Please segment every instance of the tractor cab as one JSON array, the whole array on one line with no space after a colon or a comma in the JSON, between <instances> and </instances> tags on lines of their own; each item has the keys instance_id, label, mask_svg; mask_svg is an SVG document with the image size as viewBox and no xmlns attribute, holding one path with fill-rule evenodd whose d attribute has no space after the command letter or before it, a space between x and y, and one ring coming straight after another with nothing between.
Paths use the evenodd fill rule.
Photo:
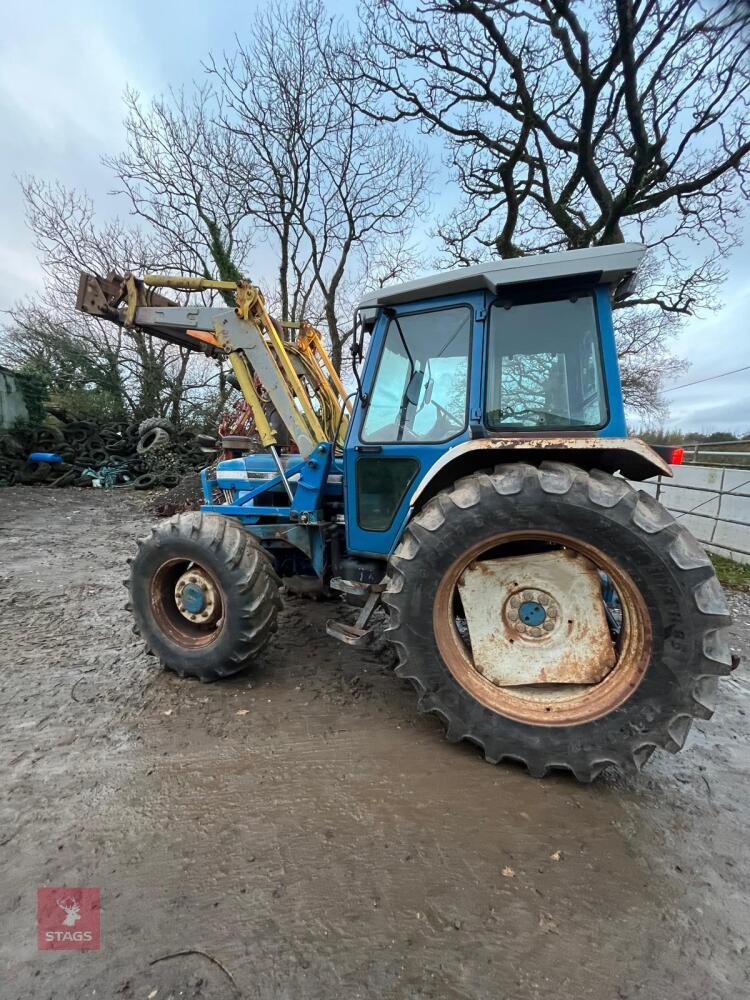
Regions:
<instances>
[{"instance_id":1,"label":"tractor cab","mask_svg":"<svg viewBox=\"0 0 750 1000\"><path fill-rule=\"evenodd\" d=\"M468 470L477 466L465 456L493 447L490 442L506 442L500 448L531 438L546 445L556 438L625 438L626 431L611 313L612 294L621 293L645 252L641 245L618 245L502 261L453 270L381 290L363 300L359 307L372 336L362 379L362 393L349 427L344 458L347 510L347 546L353 550L387 557L400 533L414 495L452 452L461 457Z\"/></svg>"}]
</instances>

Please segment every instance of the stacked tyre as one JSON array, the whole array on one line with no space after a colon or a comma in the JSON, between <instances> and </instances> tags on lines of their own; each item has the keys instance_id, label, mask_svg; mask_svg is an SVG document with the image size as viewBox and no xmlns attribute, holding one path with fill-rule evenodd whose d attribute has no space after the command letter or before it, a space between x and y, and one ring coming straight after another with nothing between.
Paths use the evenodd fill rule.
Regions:
<instances>
[{"instance_id":1,"label":"stacked tyre","mask_svg":"<svg viewBox=\"0 0 750 1000\"><path fill-rule=\"evenodd\" d=\"M143 490L161 487L171 488L179 484L185 474L199 470L211 460L206 455L206 442L213 439L177 428L166 418L152 418L139 422L110 421L96 424L90 421L61 419L63 414L55 414L61 422L56 426L43 426L26 433L0 432L0 485L11 486L17 484L62 487L70 485L91 487L100 471L112 485ZM35 452L52 453L60 458L55 463L32 460L27 457Z\"/></svg>"},{"instance_id":2,"label":"stacked tyre","mask_svg":"<svg viewBox=\"0 0 750 1000\"><path fill-rule=\"evenodd\" d=\"M20 477L24 464L25 451L17 437L9 433L0 433L0 485L6 485L11 486L20 481Z\"/></svg>"}]
</instances>

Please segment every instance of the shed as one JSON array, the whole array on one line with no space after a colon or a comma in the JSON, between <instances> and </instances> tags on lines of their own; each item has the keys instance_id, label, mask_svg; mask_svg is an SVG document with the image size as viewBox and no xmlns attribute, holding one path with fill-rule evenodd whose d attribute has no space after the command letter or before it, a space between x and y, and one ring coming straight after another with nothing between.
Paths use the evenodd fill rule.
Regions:
<instances>
[{"instance_id":1,"label":"shed","mask_svg":"<svg viewBox=\"0 0 750 1000\"><path fill-rule=\"evenodd\" d=\"M7 367L0 365L0 429L7 429L11 427L19 420L28 419L28 413L17 374Z\"/></svg>"}]
</instances>

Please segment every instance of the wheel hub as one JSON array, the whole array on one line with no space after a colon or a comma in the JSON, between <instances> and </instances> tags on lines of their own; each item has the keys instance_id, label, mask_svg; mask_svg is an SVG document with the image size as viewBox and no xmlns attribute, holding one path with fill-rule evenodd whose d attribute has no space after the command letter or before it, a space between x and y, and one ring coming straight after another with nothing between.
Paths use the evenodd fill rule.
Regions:
<instances>
[{"instance_id":1,"label":"wheel hub","mask_svg":"<svg viewBox=\"0 0 750 1000\"><path fill-rule=\"evenodd\" d=\"M192 582L187 582L182 591L181 597L185 610L190 613L198 614L204 610L206 602L205 597L205 592L203 587Z\"/></svg>"},{"instance_id":2,"label":"wheel hub","mask_svg":"<svg viewBox=\"0 0 750 1000\"><path fill-rule=\"evenodd\" d=\"M174 594L176 606L182 616L189 621L198 624L213 624L217 619L220 608L220 603L218 591L211 577L204 571L198 568L192 568L183 573L176 582Z\"/></svg>"},{"instance_id":3,"label":"wheel hub","mask_svg":"<svg viewBox=\"0 0 750 1000\"><path fill-rule=\"evenodd\" d=\"M534 639L542 638L552 633L560 619L560 607L558 601L547 591L527 589L511 594L505 603L505 615L512 628L522 635Z\"/></svg>"},{"instance_id":4,"label":"wheel hub","mask_svg":"<svg viewBox=\"0 0 750 1000\"><path fill-rule=\"evenodd\" d=\"M536 601L526 601L519 607L519 615L521 620L527 625L534 626L538 626L543 624L546 618L546 611L542 604Z\"/></svg>"}]
</instances>

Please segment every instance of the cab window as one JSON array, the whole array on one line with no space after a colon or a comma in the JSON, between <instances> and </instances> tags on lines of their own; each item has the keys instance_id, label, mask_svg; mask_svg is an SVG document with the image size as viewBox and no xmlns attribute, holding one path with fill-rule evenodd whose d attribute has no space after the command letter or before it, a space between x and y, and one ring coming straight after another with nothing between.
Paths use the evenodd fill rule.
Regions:
<instances>
[{"instance_id":1,"label":"cab window","mask_svg":"<svg viewBox=\"0 0 750 1000\"><path fill-rule=\"evenodd\" d=\"M466 424L468 388L468 363L471 332L471 309L465 305L390 318L383 351L368 405L361 436L363 441L381 443L414 442L432 443L448 440L462 431Z\"/></svg>"},{"instance_id":2,"label":"cab window","mask_svg":"<svg viewBox=\"0 0 750 1000\"><path fill-rule=\"evenodd\" d=\"M607 410L602 374L601 353L593 297L588 294L579 297L532 303L493 305L490 315L486 410L486 423L492 429L541 429L598 428L606 424Z\"/></svg>"}]
</instances>

